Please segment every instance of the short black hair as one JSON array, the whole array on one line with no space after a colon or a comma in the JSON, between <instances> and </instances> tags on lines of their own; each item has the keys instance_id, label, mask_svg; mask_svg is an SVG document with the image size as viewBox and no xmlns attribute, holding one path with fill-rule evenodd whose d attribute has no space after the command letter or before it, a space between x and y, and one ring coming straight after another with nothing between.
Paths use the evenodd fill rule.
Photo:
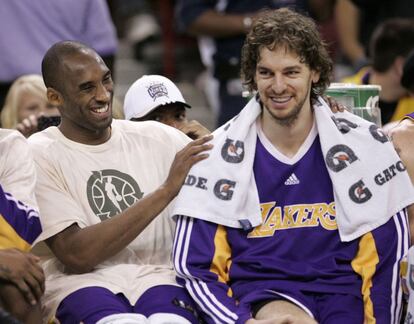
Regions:
<instances>
[{"instance_id":1,"label":"short black hair","mask_svg":"<svg viewBox=\"0 0 414 324\"><path fill-rule=\"evenodd\" d=\"M50 47L44 56L41 64L43 80L47 88L50 87L60 91L62 90L62 62L66 56L73 55L78 53L82 50L90 50L95 52L92 48L82 43L75 41L67 40L65 41L61 41L54 44Z\"/></svg>"},{"instance_id":2,"label":"short black hair","mask_svg":"<svg viewBox=\"0 0 414 324\"><path fill-rule=\"evenodd\" d=\"M405 88L409 90L414 91L414 46L413 49L407 57L403 68L403 74L401 80L401 85Z\"/></svg>"},{"instance_id":3,"label":"short black hair","mask_svg":"<svg viewBox=\"0 0 414 324\"><path fill-rule=\"evenodd\" d=\"M414 47L414 18L391 18L378 25L374 31L370 41L370 46L369 50L373 69L378 72L386 72L392 65L397 57L401 56L405 58Z\"/></svg>"}]
</instances>

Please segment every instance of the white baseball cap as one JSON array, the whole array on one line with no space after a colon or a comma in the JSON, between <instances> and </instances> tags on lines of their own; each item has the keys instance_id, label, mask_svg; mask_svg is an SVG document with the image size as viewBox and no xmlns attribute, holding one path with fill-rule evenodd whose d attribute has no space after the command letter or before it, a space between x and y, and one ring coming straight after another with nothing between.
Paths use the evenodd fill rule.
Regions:
<instances>
[{"instance_id":1,"label":"white baseball cap","mask_svg":"<svg viewBox=\"0 0 414 324\"><path fill-rule=\"evenodd\" d=\"M165 77L160 75L144 75L132 84L125 95L123 108L124 110L125 119L129 120L132 118L141 118L160 106L172 103L181 103L186 107L191 108L190 104L187 104L177 86L172 81Z\"/></svg>"}]
</instances>

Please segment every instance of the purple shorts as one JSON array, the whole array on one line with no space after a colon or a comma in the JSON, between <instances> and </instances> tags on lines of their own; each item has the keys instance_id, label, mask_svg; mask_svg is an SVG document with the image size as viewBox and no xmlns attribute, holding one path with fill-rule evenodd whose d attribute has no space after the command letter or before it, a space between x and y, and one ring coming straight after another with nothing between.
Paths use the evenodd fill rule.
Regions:
<instances>
[{"instance_id":1,"label":"purple shorts","mask_svg":"<svg viewBox=\"0 0 414 324\"><path fill-rule=\"evenodd\" d=\"M62 300L56 312L56 317L61 324L70 324L83 322L85 324L90 324L95 323L101 319L114 314L131 313L141 314L147 317L156 313L169 313L178 315L183 317L192 323L199 323L198 315L196 311L196 307L186 290L180 287L170 285L154 286L143 293L137 301L135 305L131 305L126 297L122 294L115 294L105 288L99 287L88 287L80 289L72 293Z\"/></svg>"}]
</instances>

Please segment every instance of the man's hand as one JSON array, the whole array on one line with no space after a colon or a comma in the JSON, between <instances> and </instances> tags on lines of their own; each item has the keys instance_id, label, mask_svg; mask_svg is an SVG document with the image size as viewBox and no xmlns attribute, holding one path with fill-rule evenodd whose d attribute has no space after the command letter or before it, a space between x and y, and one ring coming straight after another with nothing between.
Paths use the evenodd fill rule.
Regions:
<instances>
[{"instance_id":1,"label":"man's hand","mask_svg":"<svg viewBox=\"0 0 414 324\"><path fill-rule=\"evenodd\" d=\"M333 113L340 112L344 112L342 111L346 110L346 107L337 101L332 97L324 95L325 96L322 96L325 101L327 102Z\"/></svg>"},{"instance_id":2,"label":"man's hand","mask_svg":"<svg viewBox=\"0 0 414 324\"><path fill-rule=\"evenodd\" d=\"M178 194L191 167L196 163L207 158L210 155L207 153L202 153L212 149L213 145L206 143L214 137L212 135L208 135L193 141L176 154L175 158L171 166L169 174L167 179L164 185L168 188L172 196L174 197Z\"/></svg>"},{"instance_id":3,"label":"man's hand","mask_svg":"<svg viewBox=\"0 0 414 324\"><path fill-rule=\"evenodd\" d=\"M194 140L202 137L211 133L211 132L197 121L195 120L191 120L186 123L180 127L179 128L181 131Z\"/></svg>"},{"instance_id":4,"label":"man's hand","mask_svg":"<svg viewBox=\"0 0 414 324\"><path fill-rule=\"evenodd\" d=\"M37 116L35 115L30 115L30 116L24 119L21 123L17 124L16 129L22 133L25 137L28 137L34 133L38 131L38 125Z\"/></svg>"},{"instance_id":5,"label":"man's hand","mask_svg":"<svg viewBox=\"0 0 414 324\"><path fill-rule=\"evenodd\" d=\"M45 287L44 283L45 279L43 271L39 264L40 258L30 253L22 252L16 249L5 249L0 251L0 279L12 283L17 286L30 304L34 305L39 301L44 291Z\"/></svg>"},{"instance_id":6,"label":"man's hand","mask_svg":"<svg viewBox=\"0 0 414 324\"><path fill-rule=\"evenodd\" d=\"M391 138L392 142L402 161L407 168L407 170L414 185L414 140L413 142L414 134L414 122L410 119L405 119L396 126L389 131L389 137Z\"/></svg>"}]
</instances>

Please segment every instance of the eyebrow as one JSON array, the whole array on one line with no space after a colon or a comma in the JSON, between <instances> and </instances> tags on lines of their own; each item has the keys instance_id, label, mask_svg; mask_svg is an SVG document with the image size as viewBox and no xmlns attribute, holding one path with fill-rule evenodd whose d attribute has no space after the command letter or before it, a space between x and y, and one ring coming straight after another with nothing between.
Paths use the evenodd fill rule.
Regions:
<instances>
[{"instance_id":1,"label":"eyebrow","mask_svg":"<svg viewBox=\"0 0 414 324\"><path fill-rule=\"evenodd\" d=\"M302 69L302 66L300 65L296 65L297 64L293 65L290 65L283 68L282 70L287 70L298 69ZM265 65L256 64L256 69L259 69L272 70L272 68L270 68Z\"/></svg>"},{"instance_id":2,"label":"eyebrow","mask_svg":"<svg viewBox=\"0 0 414 324\"><path fill-rule=\"evenodd\" d=\"M81 83L78 87L79 89L83 89L88 87L89 86L93 86L94 84L94 82L92 81L87 81L83 83ZM112 76L112 74L110 70L106 70L108 71L104 74L103 79L107 78L108 76Z\"/></svg>"},{"instance_id":3,"label":"eyebrow","mask_svg":"<svg viewBox=\"0 0 414 324\"><path fill-rule=\"evenodd\" d=\"M110 70L108 68L108 71L104 74L104 78L109 77L107 76L112 76L112 74Z\"/></svg>"}]
</instances>

